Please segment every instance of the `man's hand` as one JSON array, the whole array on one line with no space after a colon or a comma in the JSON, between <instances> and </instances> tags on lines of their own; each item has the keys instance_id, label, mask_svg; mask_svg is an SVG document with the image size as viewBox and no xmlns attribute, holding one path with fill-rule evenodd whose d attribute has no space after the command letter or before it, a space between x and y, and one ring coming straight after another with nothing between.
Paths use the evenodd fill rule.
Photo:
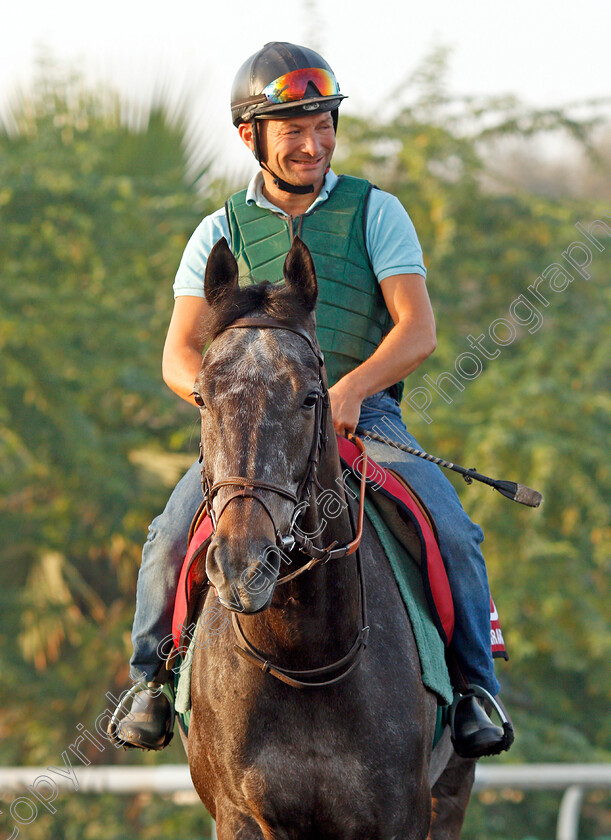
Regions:
<instances>
[{"instance_id":1,"label":"man's hand","mask_svg":"<svg viewBox=\"0 0 611 840\"><path fill-rule=\"evenodd\" d=\"M349 432L354 433L359 419L361 404L363 398L348 381L348 377L344 377L329 389L329 394L334 428L337 434L344 436Z\"/></svg>"}]
</instances>

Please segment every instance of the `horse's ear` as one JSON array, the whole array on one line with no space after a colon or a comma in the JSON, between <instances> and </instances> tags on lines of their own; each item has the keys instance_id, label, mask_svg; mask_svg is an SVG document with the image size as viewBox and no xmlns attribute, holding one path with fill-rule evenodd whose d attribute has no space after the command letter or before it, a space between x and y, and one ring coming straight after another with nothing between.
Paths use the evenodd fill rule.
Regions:
<instances>
[{"instance_id":1,"label":"horse's ear","mask_svg":"<svg viewBox=\"0 0 611 840\"><path fill-rule=\"evenodd\" d=\"M237 263L225 238L221 237L211 250L206 265L204 288L205 298L212 307L223 297L237 288L239 275Z\"/></svg>"},{"instance_id":2,"label":"horse's ear","mask_svg":"<svg viewBox=\"0 0 611 840\"><path fill-rule=\"evenodd\" d=\"M315 309L318 293L318 289L314 264L309 250L305 244L299 237L295 237L285 260L283 272L286 283L292 294L296 295L305 311L310 312Z\"/></svg>"}]
</instances>

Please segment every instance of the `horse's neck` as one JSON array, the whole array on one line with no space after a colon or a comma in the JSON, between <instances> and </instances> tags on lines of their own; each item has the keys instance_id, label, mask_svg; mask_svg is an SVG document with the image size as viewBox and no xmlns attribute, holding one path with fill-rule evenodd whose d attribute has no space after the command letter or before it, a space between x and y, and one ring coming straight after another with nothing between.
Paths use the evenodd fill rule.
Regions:
<instances>
[{"instance_id":1,"label":"horse's neck","mask_svg":"<svg viewBox=\"0 0 611 840\"><path fill-rule=\"evenodd\" d=\"M298 660L303 667L315 667L344 654L354 640L360 619L359 588L355 555L320 564L290 581L277 587L271 609L252 618L253 642L274 654ZM350 542L354 536L341 477L336 441L333 435L324 451L317 472L317 485L313 489L313 497L299 526L302 532L309 536L317 547L324 548L334 542L340 545ZM299 566L308 562L309 558L299 551L294 551L281 563L280 576L294 571Z\"/></svg>"}]
</instances>

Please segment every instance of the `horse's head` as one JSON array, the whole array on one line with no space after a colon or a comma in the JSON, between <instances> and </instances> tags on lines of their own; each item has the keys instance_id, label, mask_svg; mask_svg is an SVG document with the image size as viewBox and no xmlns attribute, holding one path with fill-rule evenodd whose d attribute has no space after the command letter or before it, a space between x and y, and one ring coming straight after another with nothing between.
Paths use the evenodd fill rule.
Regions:
<instances>
[{"instance_id":1,"label":"horse's head","mask_svg":"<svg viewBox=\"0 0 611 840\"><path fill-rule=\"evenodd\" d=\"M201 411L204 483L216 532L207 552L206 571L223 604L232 609L253 613L269 607L280 566L279 546L283 537L290 534L312 478L311 457L316 456L324 434L326 399L322 361L315 336L314 310L318 293L313 263L307 247L296 238L284 264L285 283L238 287L238 266L224 238L213 247L206 268L205 293L211 309L205 337L211 341L195 384L195 395ZM279 328L279 322L295 329Z\"/></svg>"}]
</instances>

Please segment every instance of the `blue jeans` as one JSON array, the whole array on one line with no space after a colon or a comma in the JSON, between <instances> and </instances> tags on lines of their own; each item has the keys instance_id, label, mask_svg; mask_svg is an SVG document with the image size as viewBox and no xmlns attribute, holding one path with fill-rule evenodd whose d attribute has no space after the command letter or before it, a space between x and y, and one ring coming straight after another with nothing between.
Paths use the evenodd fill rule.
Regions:
<instances>
[{"instance_id":1,"label":"blue jeans","mask_svg":"<svg viewBox=\"0 0 611 840\"><path fill-rule=\"evenodd\" d=\"M450 483L436 465L383 444L368 442L368 450L376 461L397 471L407 479L421 497L435 519L439 534L441 551L448 573L455 603L456 623L452 645L466 679L480 685L495 695L499 691L490 651L489 589L484 559L479 546L483 539L482 529L470 521ZM134 652L130 662L132 680L153 679L160 663L158 644L170 635L174 600L181 568L186 551L189 525L202 500L200 464L196 462L178 483L164 510L150 525L137 584L137 600L132 635ZM386 437L421 448L403 424L399 404L384 391L363 401L359 423L363 428L375 430L376 425Z\"/></svg>"},{"instance_id":2,"label":"blue jeans","mask_svg":"<svg viewBox=\"0 0 611 840\"><path fill-rule=\"evenodd\" d=\"M367 450L379 464L397 471L407 480L429 509L437 526L441 552L447 571L455 605L455 625L452 647L464 676L467 680L483 687L495 696L501 688L495 676L490 644L490 594L484 558L480 546L484 537L482 529L472 522L464 510L452 485L435 464L378 442L367 441ZM407 430L402 418L399 404L385 390L367 398L362 404L359 425L399 443L423 449Z\"/></svg>"},{"instance_id":3,"label":"blue jeans","mask_svg":"<svg viewBox=\"0 0 611 840\"><path fill-rule=\"evenodd\" d=\"M130 663L130 674L133 681L152 680L159 668L160 658L158 651L159 644L170 635L175 598L180 574L187 548L187 540L190 524L203 499L201 483L201 465L196 461L175 487L163 512L155 518L149 527L147 540L143 547L142 560L137 582L136 607L132 631L133 654ZM165 653L169 652L166 644Z\"/></svg>"}]
</instances>

